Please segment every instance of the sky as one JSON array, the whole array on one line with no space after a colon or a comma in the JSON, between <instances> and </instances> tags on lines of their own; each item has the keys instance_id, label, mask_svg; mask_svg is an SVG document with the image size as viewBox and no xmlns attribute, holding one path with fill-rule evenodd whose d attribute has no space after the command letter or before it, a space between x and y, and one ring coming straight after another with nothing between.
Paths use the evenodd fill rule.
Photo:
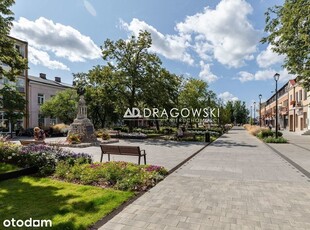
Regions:
<instances>
[{"instance_id":1,"label":"sky","mask_svg":"<svg viewBox=\"0 0 310 230\"><path fill-rule=\"evenodd\" d=\"M12 9L15 15L14 25L11 31L11 35L28 42L29 48L29 74L35 76L45 72L48 79L52 79L56 76L61 77L63 82L72 83L72 73L86 72L96 65L104 65L100 48L106 39L116 40L125 39L132 35L138 35L140 30L148 30L151 34L153 43L149 52L155 52L161 59L165 68L175 74L201 79L207 82L209 86L223 101L234 100L246 101L248 108L254 101L259 102L258 94L262 94L262 102L272 95L275 88L274 73L280 73L278 88L294 77L281 67L283 63L284 57L273 53L270 45L260 43L261 38L265 36L265 13L269 6L283 5L283 0L171 0L132 0L128 1L120 0L29 0L16 2Z\"/></svg>"}]
</instances>

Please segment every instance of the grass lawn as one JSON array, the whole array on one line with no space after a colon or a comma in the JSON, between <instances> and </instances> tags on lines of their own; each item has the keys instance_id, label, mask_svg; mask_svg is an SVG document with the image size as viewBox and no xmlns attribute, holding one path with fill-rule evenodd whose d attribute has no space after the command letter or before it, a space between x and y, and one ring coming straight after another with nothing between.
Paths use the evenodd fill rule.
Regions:
<instances>
[{"instance_id":1,"label":"grass lawn","mask_svg":"<svg viewBox=\"0 0 310 230\"><path fill-rule=\"evenodd\" d=\"M102 189L98 187L73 184L59 181L48 178L23 177L0 182L0 229L3 229L3 221L6 219L17 219L26 220L30 218L44 220L52 220L53 225L53 229L65 230L66 229L85 229L93 224L109 213L125 201L132 197L135 193L108 189Z\"/></svg>"},{"instance_id":2,"label":"grass lawn","mask_svg":"<svg viewBox=\"0 0 310 230\"><path fill-rule=\"evenodd\" d=\"M6 173L12 171L14 171L19 169L21 169L16 166L10 164L2 163L0 161L0 174L2 173Z\"/></svg>"}]
</instances>

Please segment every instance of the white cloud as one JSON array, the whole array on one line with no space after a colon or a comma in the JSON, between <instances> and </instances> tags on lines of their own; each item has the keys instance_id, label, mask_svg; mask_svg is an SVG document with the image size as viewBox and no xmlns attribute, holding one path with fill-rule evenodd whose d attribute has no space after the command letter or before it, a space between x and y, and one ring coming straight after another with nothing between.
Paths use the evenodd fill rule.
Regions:
<instances>
[{"instance_id":1,"label":"white cloud","mask_svg":"<svg viewBox=\"0 0 310 230\"><path fill-rule=\"evenodd\" d=\"M96 10L95 9L91 3L89 1L85 0L84 1L84 5L86 9L92 16L96 16L97 14Z\"/></svg>"},{"instance_id":2,"label":"white cloud","mask_svg":"<svg viewBox=\"0 0 310 230\"><path fill-rule=\"evenodd\" d=\"M32 47L33 46L29 46L29 61L35 65L41 65L46 67L50 69L54 69L65 70L70 71L70 70L67 66L62 63L58 61L52 60L50 60L50 57L48 53L44 51L41 51Z\"/></svg>"},{"instance_id":3,"label":"white cloud","mask_svg":"<svg viewBox=\"0 0 310 230\"><path fill-rule=\"evenodd\" d=\"M270 80L274 80L274 77L275 73L279 73L280 75L279 81L282 82L286 82L291 79L293 79L296 77L293 75L289 74L287 70L286 69L280 70L282 71L277 71L273 69L268 69L266 70L260 70L253 74L245 71L242 71L238 73L238 77L236 79L240 80L242 82L257 80L256 81L264 80L262 81Z\"/></svg>"},{"instance_id":4,"label":"white cloud","mask_svg":"<svg viewBox=\"0 0 310 230\"><path fill-rule=\"evenodd\" d=\"M210 68L210 64L205 63L202 61L200 61L201 70L199 74L199 77L206 81L206 82L211 83L219 79L218 78L218 77L211 72Z\"/></svg>"},{"instance_id":5,"label":"white cloud","mask_svg":"<svg viewBox=\"0 0 310 230\"><path fill-rule=\"evenodd\" d=\"M12 36L28 41L29 45L39 50L44 51L50 52L54 53L57 57L65 58L72 62L83 62L89 59L95 59L99 58L101 52L99 47L93 42L91 38L82 34L77 30L70 26L66 26L59 23L55 23L51 20L41 17L34 21L29 20L25 18L21 17L18 21L14 21L14 25L11 31Z\"/></svg>"},{"instance_id":6,"label":"white cloud","mask_svg":"<svg viewBox=\"0 0 310 230\"><path fill-rule=\"evenodd\" d=\"M235 101L239 100L238 97L236 97L232 94L230 92L226 91L227 92L224 92L218 95L219 98L223 100L224 104L225 103L229 101Z\"/></svg>"},{"instance_id":7,"label":"white cloud","mask_svg":"<svg viewBox=\"0 0 310 230\"><path fill-rule=\"evenodd\" d=\"M188 16L184 22L180 22L176 26L177 31L181 34L195 34L199 37L198 41L206 43L201 50L201 45L197 44L195 45L196 51L202 58L204 52L207 58L211 53L217 61L225 65L236 68L245 65L245 61L254 59L253 53L255 53L257 49L257 45L260 37L260 32L254 29L247 17L253 10L250 4L243 0L223 0L217 5L216 9L211 9L207 7L204 9L203 13L198 13L192 16Z\"/></svg>"},{"instance_id":8,"label":"white cloud","mask_svg":"<svg viewBox=\"0 0 310 230\"><path fill-rule=\"evenodd\" d=\"M269 44L267 48L258 55L256 59L259 66L259 67L263 68L267 68L275 64L282 63L283 63L285 56L283 55L279 55L276 53L272 51L272 45Z\"/></svg>"},{"instance_id":9,"label":"white cloud","mask_svg":"<svg viewBox=\"0 0 310 230\"><path fill-rule=\"evenodd\" d=\"M151 33L152 41L152 45L149 51L155 52L162 55L168 59L177 60L187 63L191 65L195 62L194 61L189 53L186 52L186 49L190 46L187 39L190 39L190 36L166 35L160 33L157 29L143 21L141 21L135 18L129 23L121 21L121 26L128 31L132 32L136 36L138 36L140 31L144 31L145 30Z\"/></svg>"},{"instance_id":10,"label":"white cloud","mask_svg":"<svg viewBox=\"0 0 310 230\"><path fill-rule=\"evenodd\" d=\"M236 78L242 82L244 82L254 80L254 78L255 78L253 74L250 73L245 71L242 71L238 73L239 77Z\"/></svg>"}]
</instances>

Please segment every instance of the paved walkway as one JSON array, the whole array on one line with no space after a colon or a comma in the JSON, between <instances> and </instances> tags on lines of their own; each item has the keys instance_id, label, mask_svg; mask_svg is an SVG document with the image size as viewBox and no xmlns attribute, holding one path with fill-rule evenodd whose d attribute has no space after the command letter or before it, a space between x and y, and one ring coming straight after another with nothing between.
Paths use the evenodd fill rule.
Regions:
<instances>
[{"instance_id":1,"label":"paved walkway","mask_svg":"<svg viewBox=\"0 0 310 230\"><path fill-rule=\"evenodd\" d=\"M297 170L288 165L286 161L276 154L267 146L241 128L232 130L202 151L185 165L127 207L102 227L99 229L238 229L310 229L310 182Z\"/></svg>"}]
</instances>

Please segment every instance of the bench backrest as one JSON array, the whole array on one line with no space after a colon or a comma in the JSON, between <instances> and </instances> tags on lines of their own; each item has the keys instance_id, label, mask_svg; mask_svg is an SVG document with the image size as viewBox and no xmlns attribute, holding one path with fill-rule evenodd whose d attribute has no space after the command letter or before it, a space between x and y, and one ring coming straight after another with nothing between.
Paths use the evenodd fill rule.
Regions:
<instances>
[{"instance_id":1,"label":"bench backrest","mask_svg":"<svg viewBox=\"0 0 310 230\"><path fill-rule=\"evenodd\" d=\"M40 141L28 140L20 140L21 145L25 145L24 146L31 144L43 144L44 146L45 142L44 141Z\"/></svg>"},{"instance_id":2,"label":"bench backrest","mask_svg":"<svg viewBox=\"0 0 310 230\"><path fill-rule=\"evenodd\" d=\"M140 148L137 146L119 146L120 153L122 154L129 155L140 156L141 152L140 154Z\"/></svg>"},{"instance_id":3,"label":"bench backrest","mask_svg":"<svg viewBox=\"0 0 310 230\"><path fill-rule=\"evenodd\" d=\"M100 145L102 152L106 154L111 154L126 155L130 155L139 156L140 154L140 147L136 146L122 146L104 145Z\"/></svg>"}]
</instances>

